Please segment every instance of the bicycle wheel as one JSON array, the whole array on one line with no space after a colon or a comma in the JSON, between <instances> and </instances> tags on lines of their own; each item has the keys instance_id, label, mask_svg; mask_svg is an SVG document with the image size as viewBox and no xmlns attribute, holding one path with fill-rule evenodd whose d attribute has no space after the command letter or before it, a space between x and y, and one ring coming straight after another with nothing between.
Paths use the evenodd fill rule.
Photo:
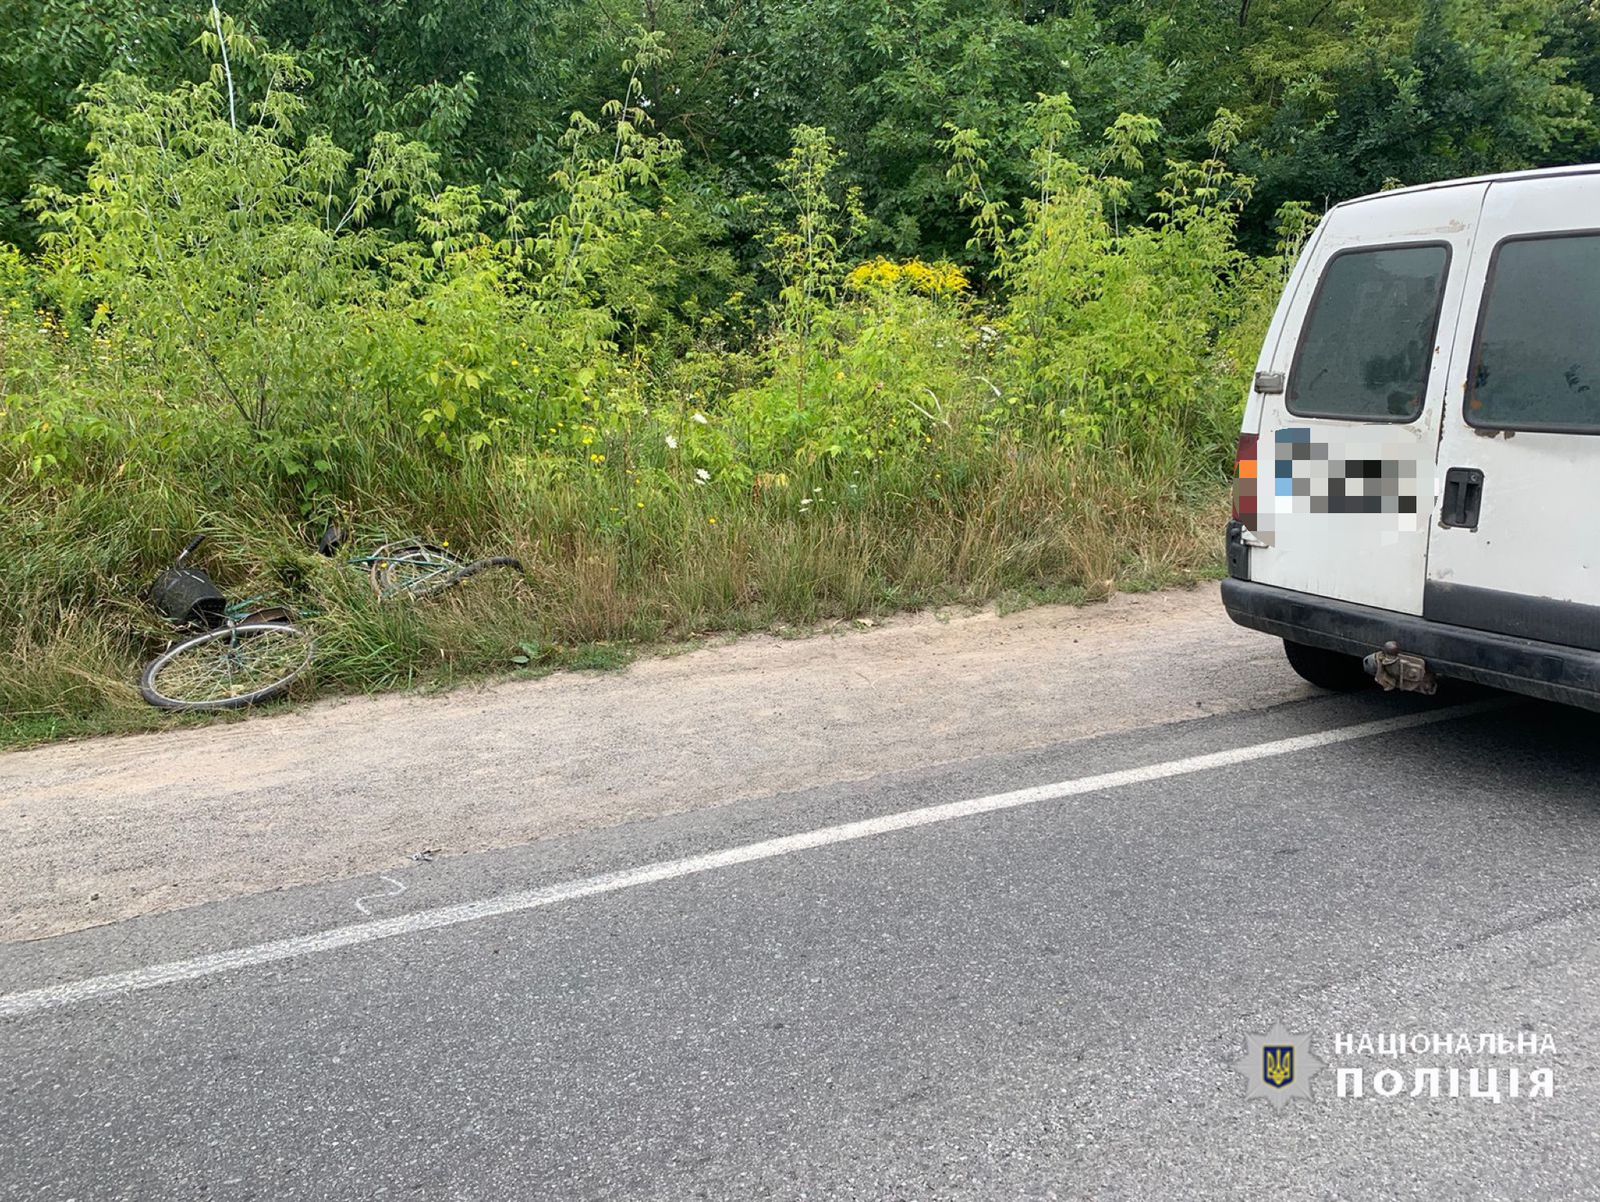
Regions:
<instances>
[{"instance_id":1,"label":"bicycle wheel","mask_svg":"<svg viewBox=\"0 0 1600 1202\"><path fill-rule=\"evenodd\" d=\"M442 546L410 540L382 545L363 560L369 564L370 578L379 597L385 599L402 593L421 595L440 586L464 566L465 562Z\"/></svg>"},{"instance_id":2,"label":"bicycle wheel","mask_svg":"<svg viewBox=\"0 0 1600 1202\"><path fill-rule=\"evenodd\" d=\"M313 644L309 633L286 622L255 622L223 627L176 644L144 668L139 688L145 700L155 707L172 710L220 710L246 707L280 695L306 670L312 658Z\"/></svg>"},{"instance_id":3,"label":"bicycle wheel","mask_svg":"<svg viewBox=\"0 0 1600 1202\"><path fill-rule=\"evenodd\" d=\"M410 590L412 596L420 598L434 595L486 570L497 567L512 568L520 572L524 569L521 561L513 557L499 556L463 564L447 576L423 583Z\"/></svg>"}]
</instances>

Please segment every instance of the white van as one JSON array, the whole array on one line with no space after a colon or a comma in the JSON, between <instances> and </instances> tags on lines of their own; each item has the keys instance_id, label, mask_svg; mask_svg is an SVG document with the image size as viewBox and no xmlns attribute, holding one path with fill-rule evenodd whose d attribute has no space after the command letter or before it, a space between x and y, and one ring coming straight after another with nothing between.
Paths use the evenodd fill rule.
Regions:
<instances>
[{"instance_id":1,"label":"white van","mask_svg":"<svg viewBox=\"0 0 1600 1202\"><path fill-rule=\"evenodd\" d=\"M1315 685L1343 689L1371 683L1432 692L1436 677L1460 678L1600 710L1600 166L1582 166L1453 181L1383 193L1339 204L1322 221L1301 255L1268 333L1245 412L1223 599L1234 621L1283 638L1292 667Z\"/></svg>"}]
</instances>

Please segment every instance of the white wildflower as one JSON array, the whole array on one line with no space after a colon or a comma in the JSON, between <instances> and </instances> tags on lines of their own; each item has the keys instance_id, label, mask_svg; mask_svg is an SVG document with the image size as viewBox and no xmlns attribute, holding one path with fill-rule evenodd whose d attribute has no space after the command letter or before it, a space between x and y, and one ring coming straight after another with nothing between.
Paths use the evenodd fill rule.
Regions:
<instances>
[{"instance_id":1,"label":"white wildflower","mask_svg":"<svg viewBox=\"0 0 1600 1202\"><path fill-rule=\"evenodd\" d=\"M668 449L673 450L678 449L679 443L675 436L668 434L665 437L665 442Z\"/></svg>"},{"instance_id":2,"label":"white wildflower","mask_svg":"<svg viewBox=\"0 0 1600 1202\"><path fill-rule=\"evenodd\" d=\"M691 415L691 420L699 424L704 425L708 424L708 419L702 412L696 412Z\"/></svg>"},{"instance_id":3,"label":"white wildflower","mask_svg":"<svg viewBox=\"0 0 1600 1202\"><path fill-rule=\"evenodd\" d=\"M695 474L698 482L703 484L708 483L711 479L711 475L709 471L703 468L697 468Z\"/></svg>"}]
</instances>

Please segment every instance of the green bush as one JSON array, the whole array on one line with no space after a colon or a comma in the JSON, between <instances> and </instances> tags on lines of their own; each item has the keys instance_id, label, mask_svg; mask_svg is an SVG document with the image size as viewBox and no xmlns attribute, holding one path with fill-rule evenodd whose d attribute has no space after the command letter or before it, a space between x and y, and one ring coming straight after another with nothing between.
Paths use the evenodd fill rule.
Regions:
<instances>
[{"instance_id":1,"label":"green bush","mask_svg":"<svg viewBox=\"0 0 1600 1202\"><path fill-rule=\"evenodd\" d=\"M861 216L825 130L800 128L761 242L770 291L698 240L719 220L676 169L679 147L651 129L639 82L660 50L642 38L622 100L569 124L555 210L541 213L514 193L443 184L425 146L383 135L360 157L301 127L296 63L230 33L231 62L263 83L263 99L241 105L227 73L165 92L119 75L88 91L91 161L82 191L40 190L35 207L47 233L39 256L0 255L0 648L13 668L0 682L0 713L13 739L162 720L136 701L137 664L170 636L139 601L144 587L193 531L213 534L204 562L232 596L266 595L314 612L320 649L310 690L373 689L488 670L608 661L635 642L1001 595L1084 597L1211 572L1224 445L1284 260L1243 255L1233 235L1248 181L1225 167L1226 118L1210 160L1166 166L1162 209L1150 223L1127 223L1121 206L1154 123L1124 117L1106 150L1085 156L1065 97L1041 99L1033 124L1037 196L1015 213L985 201L981 137L953 131L952 162L998 270L985 281L945 261L858 259L850 249ZM379 604L353 572L313 554L314 535L335 519L367 545L410 534L526 561L527 579L493 578L427 604Z\"/></svg>"}]
</instances>

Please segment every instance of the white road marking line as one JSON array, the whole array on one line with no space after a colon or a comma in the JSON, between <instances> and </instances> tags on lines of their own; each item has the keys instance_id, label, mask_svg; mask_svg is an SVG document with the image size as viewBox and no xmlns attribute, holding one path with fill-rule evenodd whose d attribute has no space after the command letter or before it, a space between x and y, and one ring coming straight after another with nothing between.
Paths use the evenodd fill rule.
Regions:
<instances>
[{"instance_id":1,"label":"white road marking line","mask_svg":"<svg viewBox=\"0 0 1600 1202\"><path fill-rule=\"evenodd\" d=\"M170 985L237 970L482 920L885 834L1071 797L1207 771L1468 717L1505 707L1506 701L1493 700L1375 721L962 801L933 805L519 892L326 930L321 932L0 996L0 1017L16 1017L108 996Z\"/></svg>"}]
</instances>

